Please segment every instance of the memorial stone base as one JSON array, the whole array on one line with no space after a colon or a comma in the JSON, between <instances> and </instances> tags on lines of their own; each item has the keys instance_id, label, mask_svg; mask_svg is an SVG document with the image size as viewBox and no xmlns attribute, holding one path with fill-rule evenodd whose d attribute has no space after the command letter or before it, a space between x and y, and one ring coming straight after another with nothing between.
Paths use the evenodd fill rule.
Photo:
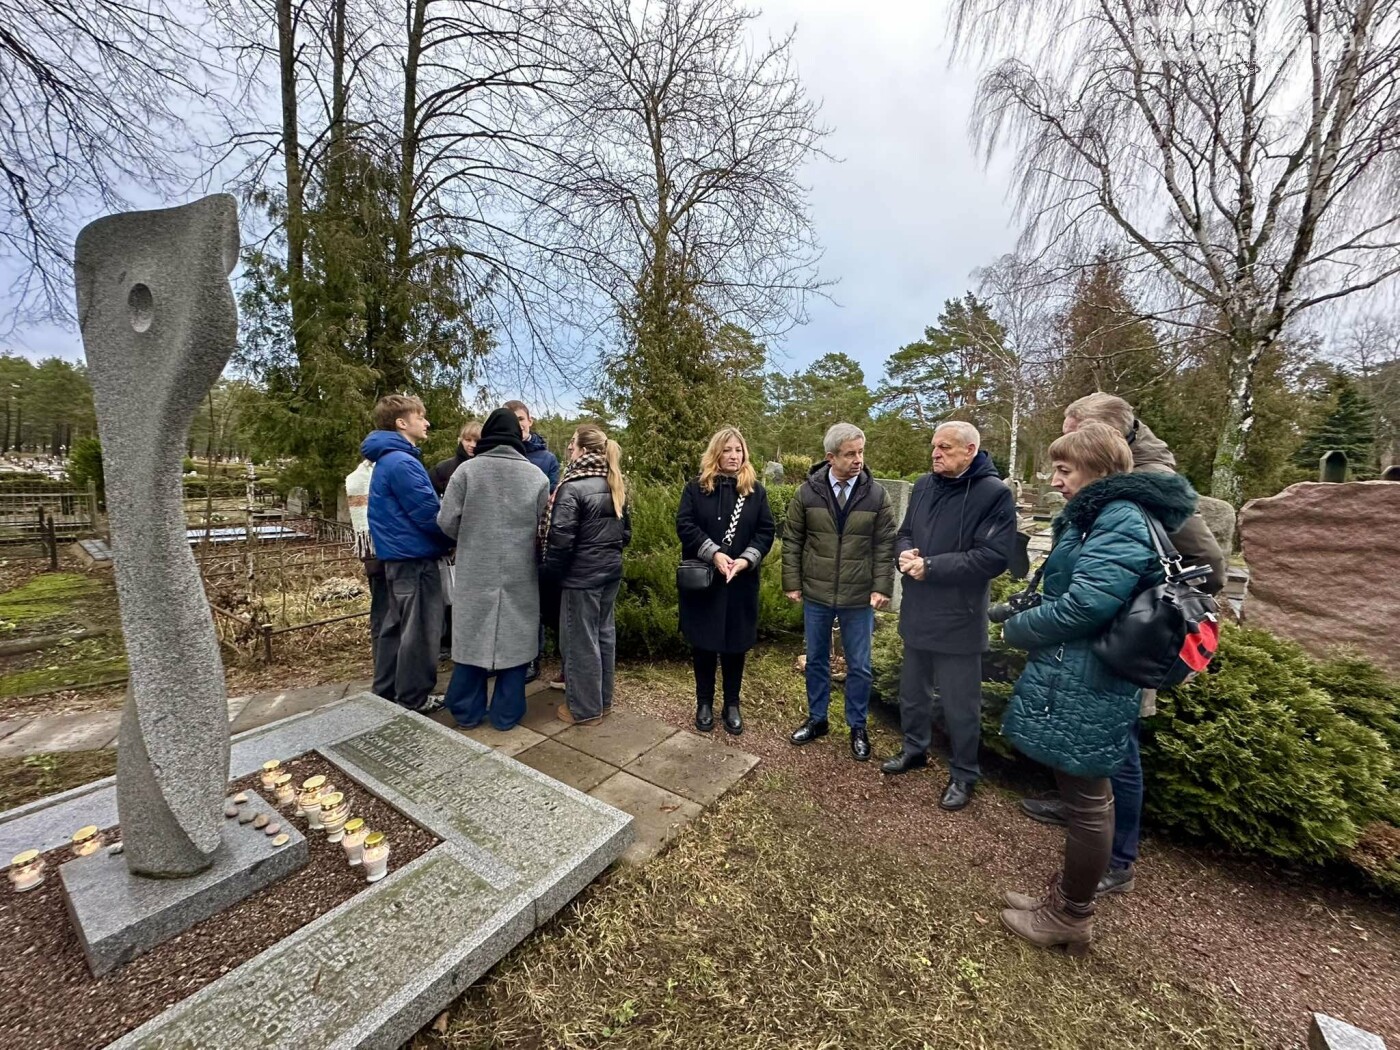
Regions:
<instances>
[{"instance_id":1,"label":"memorial stone base","mask_svg":"<svg viewBox=\"0 0 1400 1050\"><path fill-rule=\"evenodd\" d=\"M460 734L366 693L242 734L233 741L231 777L256 771L264 760L318 751L353 781L440 837L442 843L400 869L391 862L387 877L117 1041L108 1050L245 1050L256 1047L294 1046L301 1050L397 1047L601 873L632 842L632 818ZM115 824L115 792L110 779L0 815L0 853L13 842L46 850L62 844L73 826Z\"/></svg>"}]
</instances>

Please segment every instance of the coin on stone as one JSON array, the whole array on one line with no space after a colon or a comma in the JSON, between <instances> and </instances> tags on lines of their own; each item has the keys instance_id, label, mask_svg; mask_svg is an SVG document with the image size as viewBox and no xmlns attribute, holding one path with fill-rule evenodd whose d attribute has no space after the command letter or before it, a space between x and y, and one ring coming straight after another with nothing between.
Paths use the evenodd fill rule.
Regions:
<instances>
[{"instance_id":1,"label":"coin on stone","mask_svg":"<svg viewBox=\"0 0 1400 1050\"><path fill-rule=\"evenodd\" d=\"M290 840L290 836L284 833L277 836L272 840L272 847L281 847L287 844Z\"/></svg>"},{"instance_id":2,"label":"coin on stone","mask_svg":"<svg viewBox=\"0 0 1400 1050\"><path fill-rule=\"evenodd\" d=\"M261 829L267 826L270 820L269 814L261 813L256 816L252 822L254 828Z\"/></svg>"},{"instance_id":3,"label":"coin on stone","mask_svg":"<svg viewBox=\"0 0 1400 1050\"><path fill-rule=\"evenodd\" d=\"M238 816L238 807L230 802L224 809L224 815L228 818L232 818Z\"/></svg>"},{"instance_id":4,"label":"coin on stone","mask_svg":"<svg viewBox=\"0 0 1400 1050\"><path fill-rule=\"evenodd\" d=\"M279 823L274 822L269 824L263 829L265 834L269 836L275 836L280 832L281 828Z\"/></svg>"},{"instance_id":5,"label":"coin on stone","mask_svg":"<svg viewBox=\"0 0 1400 1050\"><path fill-rule=\"evenodd\" d=\"M238 818L240 824L247 824L253 821L257 814L251 809L241 811Z\"/></svg>"}]
</instances>

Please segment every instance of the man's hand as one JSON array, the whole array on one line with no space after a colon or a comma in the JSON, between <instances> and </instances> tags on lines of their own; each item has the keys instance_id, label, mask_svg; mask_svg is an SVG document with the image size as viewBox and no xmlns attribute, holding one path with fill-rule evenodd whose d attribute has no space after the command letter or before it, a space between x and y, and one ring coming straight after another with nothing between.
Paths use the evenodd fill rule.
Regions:
<instances>
[{"instance_id":1,"label":"man's hand","mask_svg":"<svg viewBox=\"0 0 1400 1050\"><path fill-rule=\"evenodd\" d=\"M800 603L802 599L802 592L798 590L785 592L785 597L795 603Z\"/></svg>"},{"instance_id":2,"label":"man's hand","mask_svg":"<svg viewBox=\"0 0 1400 1050\"><path fill-rule=\"evenodd\" d=\"M922 560L919 549L912 549L903 552L899 555L898 562L898 569L903 574L908 574L915 562Z\"/></svg>"},{"instance_id":3,"label":"man's hand","mask_svg":"<svg viewBox=\"0 0 1400 1050\"><path fill-rule=\"evenodd\" d=\"M890 605L891 597L878 593L871 593L870 603L873 609L878 610L884 610Z\"/></svg>"},{"instance_id":4,"label":"man's hand","mask_svg":"<svg viewBox=\"0 0 1400 1050\"><path fill-rule=\"evenodd\" d=\"M748 568L749 564L747 560L742 558L731 560L728 568L725 573L726 583L731 582L734 576Z\"/></svg>"},{"instance_id":5,"label":"man's hand","mask_svg":"<svg viewBox=\"0 0 1400 1050\"><path fill-rule=\"evenodd\" d=\"M715 567L727 580L731 574L730 567L732 563L732 559L722 551L716 551L712 557L712 561Z\"/></svg>"},{"instance_id":6,"label":"man's hand","mask_svg":"<svg viewBox=\"0 0 1400 1050\"><path fill-rule=\"evenodd\" d=\"M904 571L909 578L918 581L922 581L925 577L926 563L922 557L915 557Z\"/></svg>"}]
</instances>

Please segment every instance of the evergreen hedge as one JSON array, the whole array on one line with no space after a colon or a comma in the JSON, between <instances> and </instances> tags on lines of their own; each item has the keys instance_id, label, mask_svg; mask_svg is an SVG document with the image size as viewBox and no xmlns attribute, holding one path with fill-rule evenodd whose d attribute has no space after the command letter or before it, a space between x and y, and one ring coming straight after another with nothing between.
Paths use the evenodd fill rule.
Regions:
<instances>
[{"instance_id":1,"label":"evergreen hedge","mask_svg":"<svg viewBox=\"0 0 1400 1050\"><path fill-rule=\"evenodd\" d=\"M1263 631L1225 624L1213 672L1158 697L1158 714L1144 722L1145 819L1148 824L1245 853L1310 864L1346 859L1362 868L1380 885L1400 893L1400 685L1367 661L1349 655L1317 661L1296 645ZM1026 655L1002 643L1000 626L992 625L992 651L984 658L983 746L1008 757L1016 754L1000 732L1000 718ZM876 693L885 700L897 700L901 645L892 620L878 628L873 645ZM993 584L998 598L1021 586L1004 577Z\"/></svg>"}]
</instances>

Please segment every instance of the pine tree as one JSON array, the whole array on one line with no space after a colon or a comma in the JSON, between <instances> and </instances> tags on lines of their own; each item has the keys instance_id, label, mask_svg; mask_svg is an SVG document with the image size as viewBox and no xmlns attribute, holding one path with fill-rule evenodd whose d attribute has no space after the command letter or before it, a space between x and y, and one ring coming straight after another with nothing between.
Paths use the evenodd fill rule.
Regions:
<instances>
[{"instance_id":1,"label":"pine tree","mask_svg":"<svg viewBox=\"0 0 1400 1050\"><path fill-rule=\"evenodd\" d=\"M1338 368L1329 382L1320 419L1307 433L1295 457L1296 465L1306 469L1316 469L1322 456L1333 449L1346 453L1352 478L1363 479L1374 476L1376 463L1376 410L1350 375Z\"/></svg>"}]
</instances>

